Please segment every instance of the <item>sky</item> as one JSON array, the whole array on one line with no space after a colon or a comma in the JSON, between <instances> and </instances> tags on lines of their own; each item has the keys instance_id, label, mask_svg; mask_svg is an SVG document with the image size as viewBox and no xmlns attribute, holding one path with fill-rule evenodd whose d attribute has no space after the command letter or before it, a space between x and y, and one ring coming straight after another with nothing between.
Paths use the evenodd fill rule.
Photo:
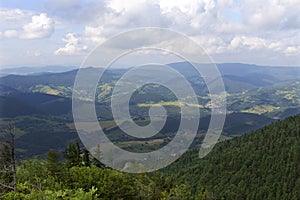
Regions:
<instances>
[{"instance_id":1,"label":"sky","mask_svg":"<svg viewBox=\"0 0 300 200\"><path fill-rule=\"evenodd\" d=\"M12 0L6 1L2 0L0 6L0 68L27 66L43 66L48 65L79 66L95 47L113 36L132 29L146 27L160 27L176 31L188 36L200 45L215 63L235 62L264 65L281 66L300 66L300 0L189 0L185 1L163 0L106 0L102 1L84 0ZM126 61L119 65L127 65ZM148 37L143 39L151 41Z\"/></svg>"}]
</instances>

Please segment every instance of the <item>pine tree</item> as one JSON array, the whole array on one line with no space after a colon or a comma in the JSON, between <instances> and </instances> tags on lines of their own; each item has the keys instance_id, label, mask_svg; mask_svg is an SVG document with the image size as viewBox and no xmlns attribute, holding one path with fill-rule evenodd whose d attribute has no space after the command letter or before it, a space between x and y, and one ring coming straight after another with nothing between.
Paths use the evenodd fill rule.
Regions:
<instances>
[{"instance_id":1,"label":"pine tree","mask_svg":"<svg viewBox=\"0 0 300 200\"><path fill-rule=\"evenodd\" d=\"M62 165L60 161L60 156L57 151L50 149L47 154L45 159L46 161L46 166L47 170L51 176L52 176L57 179L58 179L62 171Z\"/></svg>"},{"instance_id":2,"label":"pine tree","mask_svg":"<svg viewBox=\"0 0 300 200\"><path fill-rule=\"evenodd\" d=\"M85 148L83 148L83 154L82 159L84 166L85 166L89 167L91 164L90 155L89 151Z\"/></svg>"},{"instance_id":3,"label":"pine tree","mask_svg":"<svg viewBox=\"0 0 300 200\"><path fill-rule=\"evenodd\" d=\"M80 153L81 155L80 147L77 141L72 143L71 142L65 150L64 153L64 157L67 161L67 166L70 168L74 166L82 166L82 159Z\"/></svg>"}]
</instances>

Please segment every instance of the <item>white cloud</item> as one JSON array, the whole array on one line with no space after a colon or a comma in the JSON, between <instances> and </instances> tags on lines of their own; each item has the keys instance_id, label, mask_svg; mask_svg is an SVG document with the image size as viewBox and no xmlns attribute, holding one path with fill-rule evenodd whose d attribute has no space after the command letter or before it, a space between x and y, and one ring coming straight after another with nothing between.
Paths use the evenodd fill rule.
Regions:
<instances>
[{"instance_id":1,"label":"white cloud","mask_svg":"<svg viewBox=\"0 0 300 200\"><path fill-rule=\"evenodd\" d=\"M290 56L295 56L300 54L300 40L296 41L296 37L292 36L287 37L280 40L279 41L275 38L270 37L270 38L249 37L245 36L236 36L231 40L230 45L228 50L231 50L230 49L243 51L249 49L247 50L251 50L256 53L254 55L258 53L258 52L269 51L277 52L283 54L281 55Z\"/></svg>"},{"instance_id":2,"label":"white cloud","mask_svg":"<svg viewBox=\"0 0 300 200\"><path fill-rule=\"evenodd\" d=\"M242 46L250 49L251 50L257 49L261 49L268 46L266 43L268 42L264 39L257 37L238 36L237 36L231 40L230 44L232 48L238 48Z\"/></svg>"},{"instance_id":3,"label":"white cloud","mask_svg":"<svg viewBox=\"0 0 300 200\"><path fill-rule=\"evenodd\" d=\"M290 46L286 48L284 52L287 56L300 55L300 46Z\"/></svg>"},{"instance_id":4,"label":"white cloud","mask_svg":"<svg viewBox=\"0 0 300 200\"><path fill-rule=\"evenodd\" d=\"M95 25L95 22L99 22L103 17L107 10L105 6L106 5L106 1L99 1L93 0L95 1L73 0L48 0L45 5L45 7L50 15L57 17L65 23L72 26L80 24L81 25Z\"/></svg>"},{"instance_id":5,"label":"white cloud","mask_svg":"<svg viewBox=\"0 0 300 200\"><path fill-rule=\"evenodd\" d=\"M9 38L13 38L18 37L18 32L15 30L6 30L3 34L4 37Z\"/></svg>"},{"instance_id":6,"label":"white cloud","mask_svg":"<svg viewBox=\"0 0 300 200\"><path fill-rule=\"evenodd\" d=\"M46 13L42 13L39 15L32 16L32 21L29 23L24 25L23 27L23 31L20 36L21 38L28 39L32 39L45 38L51 36L54 31L54 20L48 17Z\"/></svg>"},{"instance_id":7,"label":"white cloud","mask_svg":"<svg viewBox=\"0 0 300 200\"><path fill-rule=\"evenodd\" d=\"M103 36L104 30L104 28L102 26L98 27L86 26L84 32L84 36L85 40L89 41L95 44L96 42L97 44L102 42L105 41L106 38Z\"/></svg>"},{"instance_id":8,"label":"white cloud","mask_svg":"<svg viewBox=\"0 0 300 200\"><path fill-rule=\"evenodd\" d=\"M56 55L65 53L72 54L84 53L114 35L134 28L154 26L156 27L169 28L183 33L190 36L204 48L206 52L214 58L228 56L229 62L231 58L229 55L236 57L241 54L252 56L268 54L270 58L282 56L294 56L298 55L300 43L298 34L300 27L300 18L298 13L300 13L300 5L298 0L287 0L277 1L269 0L265 1L253 0L236 1L232 0L196 0L184 1L156 0L152 1L140 0L125 1L121 0L109 0L107 1L95 2L85 4L81 1L80 6L69 5L71 11L75 9L80 13L84 10L89 16L84 16L85 20L77 20L77 22L82 23L83 27L81 33L73 32L79 42L74 42L66 41L65 46L55 51ZM133 36L137 38L137 43L144 40L151 42L151 39L143 38L140 36ZM95 10L91 5L101 9ZM123 44L128 46L127 41ZM77 19L75 13L73 18ZM78 0L74 3L78 5Z\"/></svg>"},{"instance_id":9,"label":"white cloud","mask_svg":"<svg viewBox=\"0 0 300 200\"><path fill-rule=\"evenodd\" d=\"M10 15L5 17L5 21L9 21L13 19L11 15L16 14L18 20L16 20L17 22L22 21L22 23L24 23L21 28L19 27L13 27L18 29L9 29L4 31L3 33L3 37L10 38L31 39L38 39L50 37L53 34L55 27L54 28L55 23L53 19L49 17L48 17L46 13L42 13L38 15L33 15L31 18L31 22L27 23L25 23L22 17L27 18L29 13L28 11L26 16L25 12L18 9L15 9L11 10L4 10L6 11L1 10L0 15L1 16L5 14L5 13ZM19 25L20 27L20 23L18 23L14 26Z\"/></svg>"},{"instance_id":10,"label":"white cloud","mask_svg":"<svg viewBox=\"0 0 300 200\"><path fill-rule=\"evenodd\" d=\"M71 33L67 33L69 34L66 34L63 40L64 41L68 44L65 45L65 47L60 48L53 53L56 55L71 55L78 54L82 53L82 51L86 50L87 47L86 46L80 47L80 38L76 35Z\"/></svg>"},{"instance_id":11,"label":"white cloud","mask_svg":"<svg viewBox=\"0 0 300 200\"><path fill-rule=\"evenodd\" d=\"M26 10L7 8L0 8L0 26L3 30L3 28L8 29L12 29L17 27L21 27L30 20L32 15L34 15L34 12Z\"/></svg>"},{"instance_id":12,"label":"white cloud","mask_svg":"<svg viewBox=\"0 0 300 200\"><path fill-rule=\"evenodd\" d=\"M192 29L197 29L199 34L202 28L207 28L213 23L210 23L218 17L215 15L217 8L214 0L203 0L181 1L177 1L159 0L158 3L161 9L161 12L165 14L173 23L173 26L181 28L182 30L186 29L188 31L193 31L191 32L197 31Z\"/></svg>"},{"instance_id":13,"label":"white cloud","mask_svg":"<svg viewBox=\"0 0 300 200\"><path fill-rule=\"evenodd\" d=\"M61 40L66 43L65 46L54 51L54 55L77 55L81 53L85 53L88 51L86 50L91 50L94 46L100 43L105 41L107 39L105 35L106 34L104 29L103 26L95 26L97 27L91 26L85 26L84 30L82 34L70 33L65 34L63 39Z\"/></svg>"},{"instance_id":14,"label":"white cloud","mask_svg":"<svg viewBox=\"0 0 300 200\"><path fill-rule=\"evenodd\" d=\"M127 30L131 28L155 26L163 27L167 27L171 23L167 17L161 11L159 4L150 1L142 0L123 1L121 0L112 0L107 3L107 12L104 19L104 27L112 25L119 29Z\"/></svg>"},{"instance_id":15,"label":"white cloud","mask_svg":"<svg viewBox=\"0 0 300 200\"><path fill-rule=\"evenodd\" d=\"M299 54L300 41L299 37L300 27L300 0L268 0L264 1L256 0L245 0L241 1L229 0L194 0L184 1L162 0L133 0L129 1L119 0L92 1L78 0L47 0L45 13L40 13L18 9L12 9L4 8L0 9L0 39L10 38L33 39L50 37L54 32L54 28L62 30L63 38L57 38L63 42L56 42L50 50L52 55L83 55L100 43L113 36L122 32L136 28L152 26L166 28L181 32L191 37L197 42L214 58L221 58L231 63L230 56L237 57L243 53L254 57L264 55L270 55L264 59L273 57L280 58L288 57L289 61L296 58ZM139 36L135 36L138 42L145 40L150 43L151 39ZM124 46L130 45L124 41Z\"/></svg>"}]
</instances>

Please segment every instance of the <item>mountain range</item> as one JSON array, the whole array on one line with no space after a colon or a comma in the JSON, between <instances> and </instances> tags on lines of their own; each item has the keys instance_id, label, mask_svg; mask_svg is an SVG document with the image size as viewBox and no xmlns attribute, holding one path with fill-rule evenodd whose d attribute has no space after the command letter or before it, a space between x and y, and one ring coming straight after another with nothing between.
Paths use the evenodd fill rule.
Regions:
<instances>
[{"instance_id":1,"label":"mountain range","mask_svg":"<svg viewBox=\"0 0 300 200\"><path fill-rule=\"evenodd\" d=\"M17 143L19 147L18 155L24 157L44 154L49 149L60 149L69 142L78 139L72 118L71 101L73 85L78 69L63 72L50 72L21 75L11 74L0 78L0 114L2 127L9 119L15 122L18 134ZM223 138L232 138L289 116L300 113L300 67L280 67L262 66L234 63L216 64L224 81L227 97L227 116L223 132ZM149 123L148 115L149 107L161 102L168 111L170 117L162 132L153 137L143 140L139 139L140 143L136 143L136 138L129 137L120 131L114 122L110 107L110 99L115 83L131 68L121 69L113 69L106 70L97 87L96 102L96 112L101 124L105 124L106 133L114 142L123 147L137 152L143 148L149 149L159 148L167 144L172 135L179 121L178 117L180 110L176 97L170 91L163 87L155 85L146 85L133 94L130 101L132 117L142 123ZM200 145L210 120L210 99L206 85L202 77L198 75L189 63L171 63L170 66L182 74L190 83L198 96L199 105L190 105L200 110L201 114L199 133L191 148L196 148ZM83 69L98 74L102 68L90 68ZM44 135L48 136L48 140L44 141ZM27 124L31 125L30 129Z\"/></svg>"}]
</instances>

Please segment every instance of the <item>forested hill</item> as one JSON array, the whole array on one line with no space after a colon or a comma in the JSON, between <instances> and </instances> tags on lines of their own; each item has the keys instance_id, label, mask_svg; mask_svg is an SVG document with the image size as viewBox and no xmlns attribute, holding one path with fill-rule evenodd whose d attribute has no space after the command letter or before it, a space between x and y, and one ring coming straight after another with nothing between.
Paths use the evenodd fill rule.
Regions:
<instances>
[{"instance_id":1,"label":"forested hill","mask_svg":"<svg viewBox=\"0 0 300 200\"><path fill-rule=\"evenodd\" d=\"M68 199L72 200L83 199L145 199L153 200L180 199L184 200L247 199L265 199L296 200L300 199L300 114L275 123L248 134L219 143L208 156L203 159L198 159L198 151L194 150L187 153L176 162L161 171L147 174L132 174L119 172L115 170L103 167L101 163L90 156L87 150L80 148L79 143L71 143L62 153L65 160L60 159L61 154L53 150L49 150L44 160L37 158L22 161L17 165L16 178L17 182L11 186L13 179L12 173L7 173L11 165L10 153L5 146L0 156L4 165L0 167L0 171L6 173L0 173L0 199L14 200L19 199Z\"/></svg>"},{"instance_id":2,"label":"forested hill","mask_svg":"<svg viewBox=\"0 0 300 200\"><path fill-rule=\"evenodd\" d=\"M162 171L167 176L174 176L174 180L181 182L187 182L195 190L206 190L207 195L216 199L249 199L300 199L300 114L275 123L237 138L219 143L208 156L203 159L198 159L198 152L195 150L187 153L177 161Z\"/></svg>"}]
</instances>

